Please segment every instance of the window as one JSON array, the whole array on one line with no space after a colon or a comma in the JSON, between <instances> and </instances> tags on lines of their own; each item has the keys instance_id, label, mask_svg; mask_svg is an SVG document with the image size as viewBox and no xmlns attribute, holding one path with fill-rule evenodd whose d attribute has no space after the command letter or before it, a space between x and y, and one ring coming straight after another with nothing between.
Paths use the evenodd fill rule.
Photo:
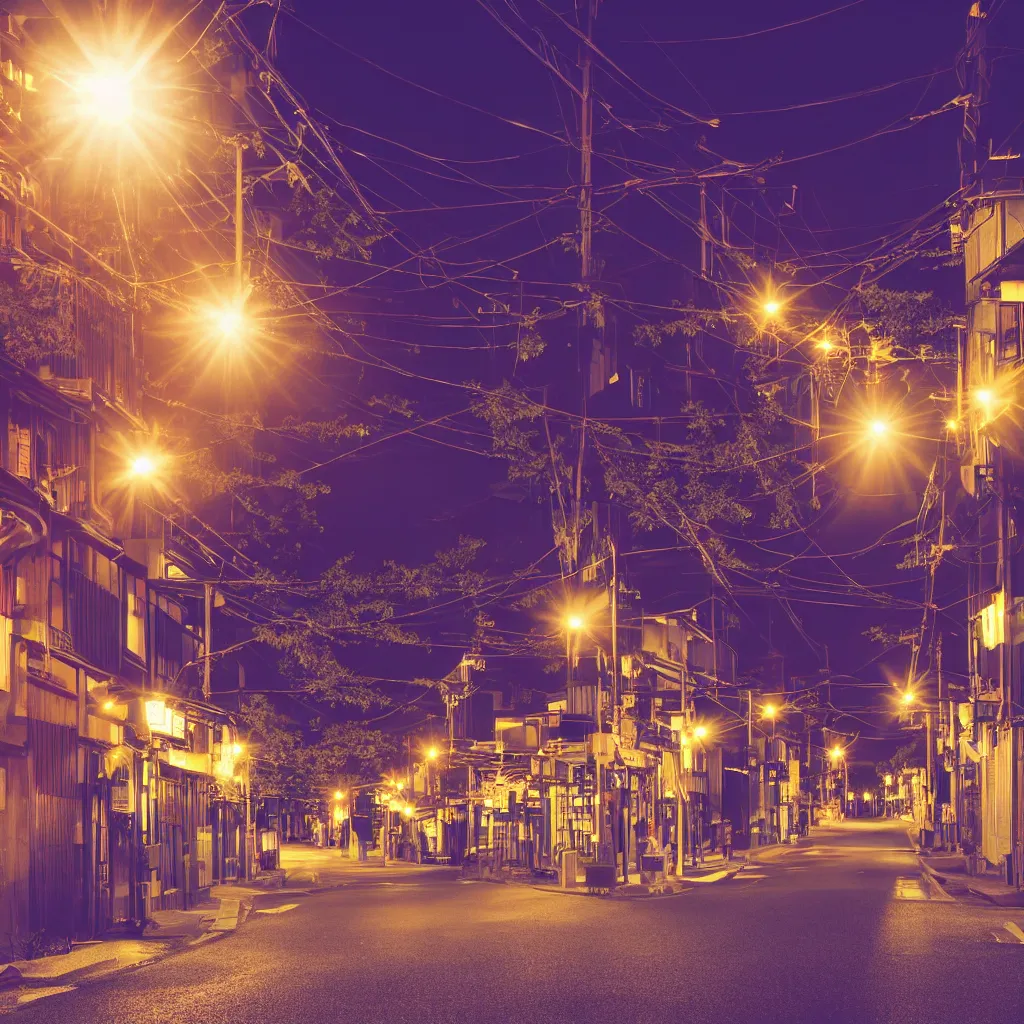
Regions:
<instances>
[{"instance_id":1,"label":"window","mask_svg":"<svg viewBox=\"0 0 1024 1024\"><path fill-rule=\"evenodd\" d=\"M27 427L23 427L13 422L9 422L9 441L7 465L13 474L26 479L31 479L31 430Z\"/></svg>"},{"instance_id":2,"label":"window","mask_svg":"<svg viewBox=\"0 0 1024 1024\"><path fill-rule=\"evenodd\" d=\"M1020 359L1021 353L1021 305L1017 303L1001 303L999 307L998 346L998 356L1000 362L1010 362Z\"/></svg>"},{"instance_id":3,"label":"window","mask_svg":"<svg viewBox=\"0 0 1024 1024\"><path fill-rule=\"evenodd\" d=\"M6 616L0 614L0 692L11 692L12 633L13 620Z\"/></svg>"},{"instance_id":4,"label":"window","mask_svg":"<svg viewBox=\"0 0 1024 1024\"><path fill-rule=\"evenodd\" d=\"M50 579L49 586L50 608L50 627L63 631L67 629L65 615L63 557L63 545L61 541L55 540L52 545L50 559Z\"/></svg>"},{"instance_id":5,"label":"window","mask_svg":"<svg viewBox=\"0 0 1024 1024\"><path fill-rule=\"evenodd\" d=\"M145 614L146 610L145 581L131 576L126 576L127 620L125 637L127 649L144 661L146 657L145 640Z\"/></svg>"}]
</instances>

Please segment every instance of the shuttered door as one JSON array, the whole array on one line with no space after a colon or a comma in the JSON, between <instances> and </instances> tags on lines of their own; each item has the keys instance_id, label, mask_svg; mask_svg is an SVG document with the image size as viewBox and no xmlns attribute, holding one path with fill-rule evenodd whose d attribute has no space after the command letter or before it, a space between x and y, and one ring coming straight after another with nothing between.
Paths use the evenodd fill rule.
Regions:
<instances>
[{"instance_id":1,"label":"shuttered door","mask_svg":"<svg viewBox=\"0 0 1024 1024\"><path fill-rule=\"evenodd\" d=\"M1010 831L1012 779L1013 765L1011 732L1003 729L1000 733L1000 742L996 750L995 806L997 854L1001 857L1010 854L1012 850Z\"/></svg>"},{"instance_id":2,"label":"shuttered door","mask_svg":"<svg viewBox=\"0 0 1024 1024\"><path fill-rule=\"evenodd\" d=\"M75 825L79 810L77 798L76 775L77 744L74 728L30 719L28 723L30 786L29 842L30 854L29 885L29 918L31 931L55 938L72 936L75 931L75 906L79 893L75 881Z\"/></svg>"},{"instance_id":3,"label":"shuttered door","mask_svg":"<svg viewBox=\"0 0 1024 1024\"><path fill-rule=\"evenodd\" d=\"M981 759L978 766L981 781L982 825L982 852L985 859L992 864L998 864L998 850L995 801L996 786L995 781L995 756L994 752Z\"/></svg>"}]
</instances>

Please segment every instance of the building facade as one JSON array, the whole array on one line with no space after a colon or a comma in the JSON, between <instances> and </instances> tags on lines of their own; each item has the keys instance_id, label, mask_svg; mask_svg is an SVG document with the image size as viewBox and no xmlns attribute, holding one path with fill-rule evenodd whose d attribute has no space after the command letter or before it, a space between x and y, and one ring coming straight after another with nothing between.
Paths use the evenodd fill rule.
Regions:
<instances>
[{"instance_id":1,"label":"building facade","mask_svg":"<svg viewBox=\"0 0 1024 1024\"><path fill-rule=\"evenodd\" d=\"M27 17L12 3L0 11L1 129L5 161L0 170L0 271L5 333L0 361L0 415L7 421L0 445L0 959L23 956L120 927L140 927L155 910L193 906L216 882L246 875L246 758L233 719L202 696L201 675L206 650L202 601L187 589L188 546L166 518L158 537L136 541L138 510L125 483L123 439L146 434L142 405L144 315L115 271L122 254L112 247L102 260L83 243L79 188L66 162L47 159L38 87L45 75L33 66L28 36L53 38L64 29L38 4Z\"/></svg>"}]
</instances>

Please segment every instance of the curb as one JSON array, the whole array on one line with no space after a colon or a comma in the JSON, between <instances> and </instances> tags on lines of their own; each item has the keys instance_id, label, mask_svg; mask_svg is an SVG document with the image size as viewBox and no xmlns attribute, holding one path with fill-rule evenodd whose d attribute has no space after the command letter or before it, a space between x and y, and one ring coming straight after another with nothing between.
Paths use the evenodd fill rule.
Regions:
<instances>
[{"instance_id":1,"label":"curb","mask_svg":"<svg viewBox=\"0 0 1024 1024\"><path fill-rule=\"evenodd\" d=\"M919 854L918 859L922 872L924 878L928 884L933 899L943 902L956 902L956 898L948 893L943 886L944 879L933 870L930 866L926 864L922 856Z\"/></svg>"},{"instance_id":2,"label":"curb","mask_svg":"<svg viewBox=\"0 0 1024 1024\"><path fill-rule=\"evenodd\" d=\"M703 878L684 875L672 883L655 884L649 887L647 892L624 892L625 886L608 892L588 892L584 886L569 888L512 882L507 884L521 885L543 892L560 895L620 900L639 900L675 897L693 891L695 887L702 885L713 885L736 878L747 864L743 863L732 869L727 869ZM672 888L666 891L669 884Z\"/></svg>"}]
</instances>

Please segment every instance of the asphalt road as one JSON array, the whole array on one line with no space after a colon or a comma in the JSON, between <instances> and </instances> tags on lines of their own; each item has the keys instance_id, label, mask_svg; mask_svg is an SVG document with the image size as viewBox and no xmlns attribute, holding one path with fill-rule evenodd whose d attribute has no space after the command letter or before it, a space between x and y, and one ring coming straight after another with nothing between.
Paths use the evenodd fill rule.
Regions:
<instances>
[{"instance_id":1,"label":"asphalt road","mask_svg":"<svg viewBox=\"0 0 1024 1024\"><path fill-rule=\"evenodd\" d=\"M1024 911L925 900L916 859L899 828L857 823L819 836L816 841L729 881L667 898L627 901L555 894L523 887L424 879L297 898L299 906L285 913L255 915L231 938L197 947L156 964L40 1001L17 1011L24 1023L87 1024L162 1022L216 1024L354 1022L500 1022L618 1024L637 1022L908 1022L982 1022L1024 1020L1024 944L995 941L1006 919L1024 923Z\"/></svg>"}]
</instances>

